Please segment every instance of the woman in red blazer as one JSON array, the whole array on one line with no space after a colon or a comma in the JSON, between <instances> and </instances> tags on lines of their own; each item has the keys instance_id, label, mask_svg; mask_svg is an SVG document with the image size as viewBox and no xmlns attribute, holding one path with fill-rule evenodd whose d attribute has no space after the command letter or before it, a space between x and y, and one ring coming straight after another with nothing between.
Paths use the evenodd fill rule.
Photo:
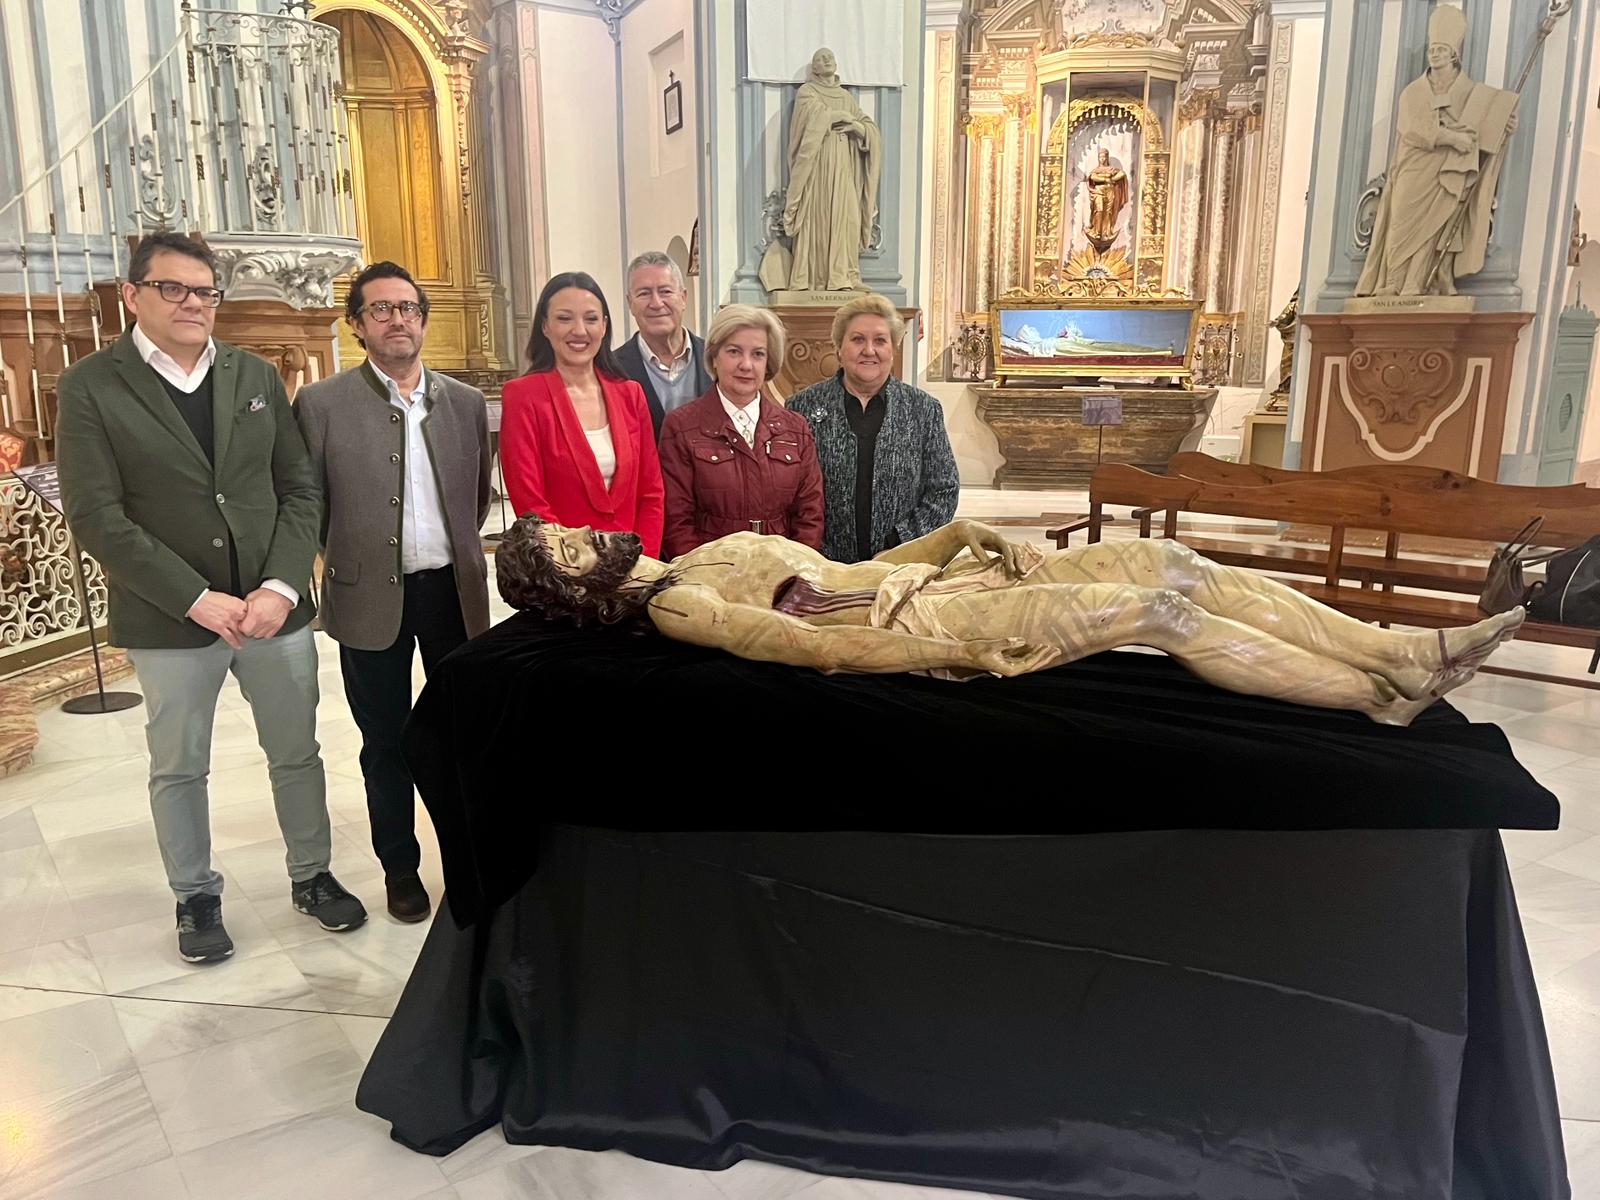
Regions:
<instances>
[{"instance_id":1,"label":"woman in red blazer","mask_svg":"<svg viewBox=\"0 0 1600 1200\"><path fill-rule=\"evenodd\" d=\"M645 556L660 556L663 521L663 485L649 409L639 384L625 378L612 360L610 311L597 283L586 273L574 272L554 276L541 292L527 349L531 372L504 384L500 449L506 489L518 515L531 513L564 526L638 533Z\"/></svg>"},{"instance_id":2,"label":"woman in red blazer","mask_svg":"<svg viewBox=\"0 0 1600 1200\"><path fill-rule=\"evenodd\" d=\"M662 558L670 559L733 532L749 531L785 537L820 549L825 522L822 477L809 421L761 396L762 387L775 376L784 356L784 327L771 312L744 305L730 305L716 314L706 335L705 365L715 385L700 398L668 414L662 426L660 456L666 494L666 518Z\"/></svg>"}]
</instances>

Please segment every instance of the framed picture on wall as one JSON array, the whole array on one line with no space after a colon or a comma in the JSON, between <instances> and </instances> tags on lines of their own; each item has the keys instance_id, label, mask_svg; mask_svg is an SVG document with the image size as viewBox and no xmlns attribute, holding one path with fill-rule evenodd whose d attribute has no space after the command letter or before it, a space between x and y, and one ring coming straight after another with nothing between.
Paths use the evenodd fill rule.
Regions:
<instances>
[{"instance_id":1,"label":"framed picture on wall","mask_svg":"<svg viewBox=\"0 0 1600 1200\"><path fill-rule=\"evenodd\" d=\"M681 82L673 79L664 90L664 105L665 133L671 134L683 128L682 87Z\"/></svg>"}]
</instances>

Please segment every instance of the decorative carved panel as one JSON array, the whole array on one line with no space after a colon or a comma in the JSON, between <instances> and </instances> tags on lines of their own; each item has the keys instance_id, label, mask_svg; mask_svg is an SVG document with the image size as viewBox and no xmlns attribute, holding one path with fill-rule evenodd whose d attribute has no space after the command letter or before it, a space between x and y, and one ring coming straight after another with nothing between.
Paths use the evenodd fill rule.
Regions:
<instances>
[{"instance_id":1,"label":"decorative carved panel","mask_svg":"<svg viewBox=\"0 0 1600 1200\"><path fill-rule=\"evenodd\" d=\"M1511 369L1521 328L1532 318L1530 313L1412 313L1404 314L1302 314L1309 336L1311 380L1303 426L1301 464L1308 470L1328 470L1347 466L1402 463L1439 467L1490 480L1497 476L1502 452Z\"/></svg>"}]
</instances>

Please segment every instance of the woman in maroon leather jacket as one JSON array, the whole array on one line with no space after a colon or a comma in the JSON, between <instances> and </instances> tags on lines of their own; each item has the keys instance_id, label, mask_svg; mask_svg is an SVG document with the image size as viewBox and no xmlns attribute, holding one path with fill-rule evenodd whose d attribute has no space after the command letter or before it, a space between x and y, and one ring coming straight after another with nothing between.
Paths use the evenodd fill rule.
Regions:
<instances>
[{"instance_id":1,"label":"woman in maroon leather jacket","mask_svg":"<svg viewBox=\"0 0 1600 1200\"><path fill-rule=\"evenodd\" d=\"M784 329L773 313L746 305L731 305L717 313L706 336L706 367L715 384L704 396L668 414L663 424L659 452L665 495L665 523L661 558L668 560L724 535L745 531L784 536L819 549L823 530L823 481L807 419L763 397L760 391L776 374L784 354Z\"/></svg>"}]
</instances>

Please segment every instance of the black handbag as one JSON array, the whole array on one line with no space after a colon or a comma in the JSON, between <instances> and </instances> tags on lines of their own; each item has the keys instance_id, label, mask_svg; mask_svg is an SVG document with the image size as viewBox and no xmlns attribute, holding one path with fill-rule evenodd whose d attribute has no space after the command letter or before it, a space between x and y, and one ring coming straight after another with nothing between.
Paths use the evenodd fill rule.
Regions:
<instances>
[{"instance_id":1,"label":"black handbag","mask_svg":"<svg viewBox=\"0 0 1600 1200\"><path fill-rule=\"evenodd\" d=\"M1574 626L1600 628L1600 534L1577 547L1548 556L1545 580L1532 584L1528 593L1527 606L1530 616L1537 620Z\"/></svg>"},{"instance_id":2,"label":"black handbag","mask_svg":"<svg viewBox=\"0 0 1600 1200\"><path fill-rule=\"evenodd\" d=\"M1532 619L1550 623L1600 629L1600 534L1573 549L1528 553L1527 546L1542 524L1542 517L1535 517L1506 545L1495 550L1477 606L1484 612L1497 613L1524 606ZM1521 571L1524 565L1546 563L1546 578L1526 585ZM1600 668L1600 638L1587 671L1592 675Z\"/></svg>"}]
</instances>

